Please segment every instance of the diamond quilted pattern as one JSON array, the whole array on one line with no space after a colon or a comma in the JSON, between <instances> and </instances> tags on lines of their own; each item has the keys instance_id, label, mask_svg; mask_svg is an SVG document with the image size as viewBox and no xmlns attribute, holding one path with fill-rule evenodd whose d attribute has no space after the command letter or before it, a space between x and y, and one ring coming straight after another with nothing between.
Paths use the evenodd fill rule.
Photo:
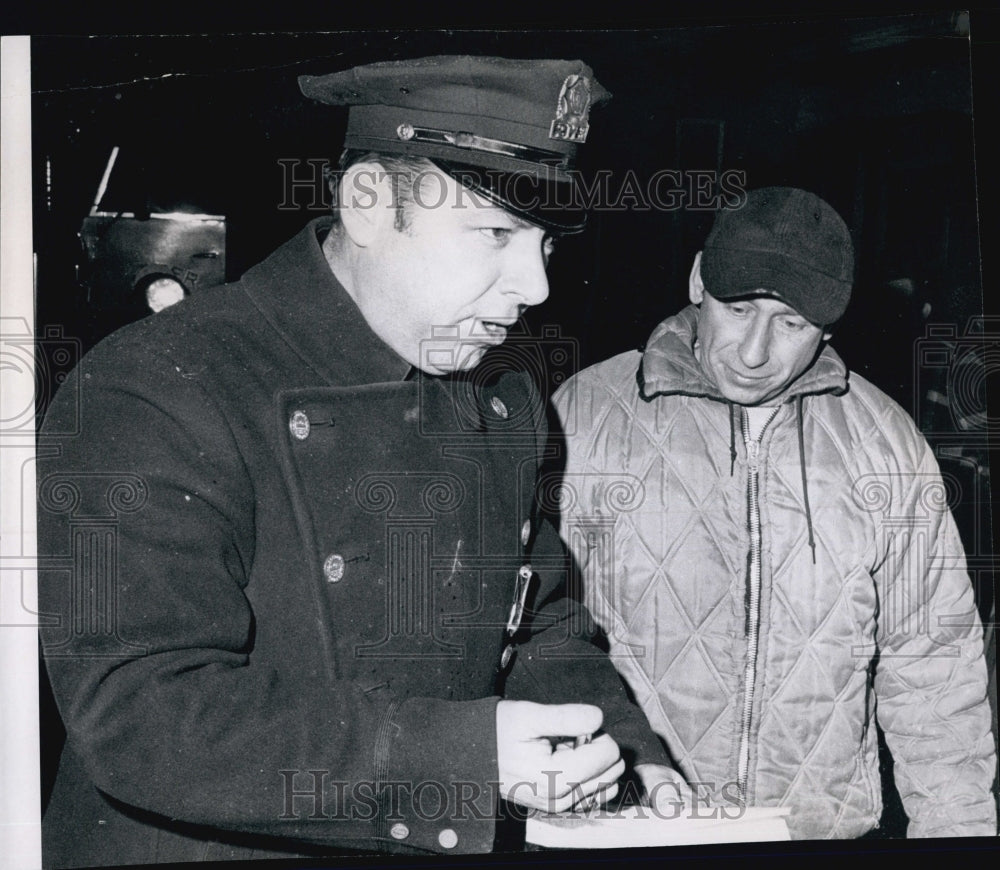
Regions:
<instances>
[{"instance_id":1,"label":"diamond quilted pattern","mask_svg":"<svg viewBox=\"0 0 1000 870\"><path fill-rule=\"evenodd\" d=\"M986 795L992 778L987 711L971 713L972 677L967 691L948 687L956 660L945 656L890 659L893 641L905 644L928 632L921 608L930 588L905 578L926 576L930 565L945 583L949 565L928 555L927 514L895 516L927 451L905 416L871 386L854 375L852 392L844 398L844 365L829 349L795 387L809 393L802 429L803 456L794 403L782 405L761 442L759 479L762 555L757 679L753 687L747 798L752 804L792 806L789 826L794 837L855 837L873 826L881 810L876 733L865 721L877 701L869 683L871 656L880 647L883 659L876 677L879 715L897 762L897 785L914 807L939 788L964 801L970 792L949 763L980 771ZM610 637L613 659L689 782L703 783L722 801L732 799L740 734L747 650L745 595L749 547L746 451L738 436L736 466L730 470L730 409L706 388L689 352L693 319L689 310L659 326L644 355L627 353L578 374L554 397L570 443L565 474L576 495L565 507L562 531L584 570L587 601ZM816 549L809 547L802 473L804 462ZM944 809L932 811L924 830L944 829L952 822ZM574 527L602 527L586 547ZM946 548L960 557L960 541L949 527ZM961 578L948 580L955 595L969 596ZM865 480L875 483L871 493L858 495ZM950 628L935 629L947 643Z\"/></svg>"}]
</instances>

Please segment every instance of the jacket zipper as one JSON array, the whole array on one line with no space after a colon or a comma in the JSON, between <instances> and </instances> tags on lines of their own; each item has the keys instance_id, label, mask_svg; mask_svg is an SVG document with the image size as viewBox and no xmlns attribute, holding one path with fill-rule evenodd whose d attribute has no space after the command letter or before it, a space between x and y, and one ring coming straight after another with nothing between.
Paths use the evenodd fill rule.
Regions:
<instances>
[{"instance_id":1,"label":"jacket zipper","mask_svg":"<svg viewBox=\"0 0 1000 870\"><path fill-rule=\"evenodd\" d=\"M751 438L748 414L741 408L741 426L747 453L748 471L747 494L750 547L747 583L747 613L746 624L747 646L747 662L744 675L741 733L738 758L737 783L740 794L745 800L749 769L750 739L753 699L756 681L760 615L761 571L761 537L758 483L758 465L760 442L764 432L777 413L776 407L764 423L756 439Z\"/></svg>"},{"instance_id":2,"label":"jacket zipper","mask_svg":"<svg viewBox=\"0 0 1000 870\"><path fill-rule=\"evenodd\" d=\"M864 753L869 725L871 709L871 699L874 675L872 662L870 660L865 670L865 680L864 717L861 738L861 748L862 754Z\"/></svg>"}]
</instances>

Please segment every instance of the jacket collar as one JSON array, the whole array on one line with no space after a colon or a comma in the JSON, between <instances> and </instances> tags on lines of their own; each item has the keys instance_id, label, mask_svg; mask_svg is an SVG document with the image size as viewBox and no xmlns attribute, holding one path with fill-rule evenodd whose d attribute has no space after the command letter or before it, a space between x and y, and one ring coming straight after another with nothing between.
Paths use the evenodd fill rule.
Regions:
<instances>
[{"instance_id":1,"label":"jacket collar","mask_svg":"<svg viewBox=\"0 0 1000 870\"><path fill-rule=\"evenodd\" d=\"M637 376L641 395L647 400L659 395L685 395L727 401L712 382L706 378L694 355L693 348L697 333L697 306L689 305L678 314L660 323L647 341ZM824 393L842 394L847 391L848 372L845 364L832 347L826 345L812 366L791 384L777 398L776 403L782 404L800 396Z\"/></svg>"},{"instance_id":2,"label":"jacket collar","mask_svg":"<svg viewBox=\"0 0 1000 870\"><path fill-rule=\"evenodd\" d=\"M298 234L245 274L240 281L261 314L306 363L333 385L368 384L404 380L412 368L374 333L353 300L334 275L322 251L321 244L332 223L331 217L312 220Z\"/></svg>"}]
</instances>

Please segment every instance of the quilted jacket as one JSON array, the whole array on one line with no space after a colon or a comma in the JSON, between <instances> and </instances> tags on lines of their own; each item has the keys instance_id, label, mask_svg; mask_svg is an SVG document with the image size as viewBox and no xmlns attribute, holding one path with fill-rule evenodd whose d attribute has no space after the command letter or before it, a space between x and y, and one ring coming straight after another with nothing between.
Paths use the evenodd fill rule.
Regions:
<instances>
[{"instance_id":1,"label":"quilted jacket","mask_svg":"<svg viewBox=\"0 0 1000 870\"><path fill-rule=\"evenodd\" d=\"M566 437L567 457L558 503L563 513L561 532L580 564L589 609L608 634L613 659L689 782L717 803L790 806L789 826L794 838L853 838L877 826L882 807L875 716L883 729L894 759L895 780L909 820L908 836L995 835L996 811L991 791L996 765L981 628L961 544L932 451L902 409L867 381L851 373L829 346L777 401L778 409L754 445L743 440L743 409L729 405L701 373L692 353L698 310L692 306L657 327L643 352L628 352L585 370L563 385L553 399Z\"/></svg>"}]
</instances>

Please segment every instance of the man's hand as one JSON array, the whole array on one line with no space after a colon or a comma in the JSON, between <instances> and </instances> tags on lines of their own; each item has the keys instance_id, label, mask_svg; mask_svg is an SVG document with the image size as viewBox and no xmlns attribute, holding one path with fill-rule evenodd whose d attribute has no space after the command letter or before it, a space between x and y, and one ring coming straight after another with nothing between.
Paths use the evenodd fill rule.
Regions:
<instances>
[{"instance_id":1,"label":"man's hand","mask_svg":"<svg viewBox=\"0 0 1000 870\"><path fill-rule=\"evenodd\" d=\"M625 770L616 742L607 734L591 739L603 722L603 713L598 707L585 704L548 705L525 701L502 701L497 704L496 719L497 751L501 797L519 805L548 812L562 812L577 807L593 806L611 799L618 791L617 781Z\"/></svg>"},{"instance_id":2,"label":"man's hand","mask_svg":"<svg viewBox=\"0 0 1000 870\"><path fill-rule=\"evenodd\" d=\"M686 811L691 811L696 805L696 795L680 773L672 768L663 765L646 763L635 766L635 772L644 789L644 802L658 813L671 818L678 818Z\"/></svg>"}]
</instances>

